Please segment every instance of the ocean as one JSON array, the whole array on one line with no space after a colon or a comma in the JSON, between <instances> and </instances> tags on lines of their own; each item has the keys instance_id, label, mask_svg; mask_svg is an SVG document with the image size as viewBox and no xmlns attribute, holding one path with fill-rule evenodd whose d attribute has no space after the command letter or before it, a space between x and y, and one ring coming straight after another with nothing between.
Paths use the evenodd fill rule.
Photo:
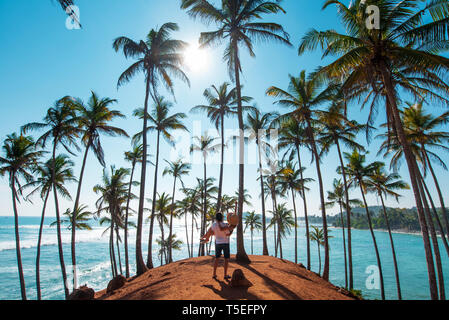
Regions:
<instances>
[{"instance_id":1,"label":"ocean","mask_svg":"<svg viewBox=\"0 0 449 320\"><path fill-rule=\"evenodd\" d=\"M95 290L105 289L111 277L111 273L108 244L108 233L103 235L105 229L93 220L91 231L77 231L77 244L76 242L79 284L85 284ZM421 235L401 234L394 234L403 298L410 300L429 299L429 289L423 244ZM355 289L361 290L365 299L380 299L380 290L373 281L373 268L376 264L376 259L369 230L352 230L353 260ZM13 217L0 217L0 300L16 300L21 298L16 258ZM41 284L43 299L52 300L64 299L63 287L57 248L56 227L49 227L55 218L46 218L41 251ZM20 231L23 265L28 299L36 299L35 266L37 240L40 217L20 217ZM380 252L387 299L397 299L394 270L388 233L380 231L375 232ZM337 286L345 286L344 268L344 258L341 229L330 228L332 237L330 241L330 281ZM184 243L181 251L174 251L173 255L174 261L188 258L183 220L175 223L174 232ZM305 265L307 261L306 254L305 227L301 224L298 229L299 261ZM294 261L294 232L282 240L284 259ZM70 230L63 229L63 246L66 265L70 266ZM449 259L441 243L441 252L444 266L446 290L449 290ZM131 274L135 272L134 258L135 238L135 230L131 230L129 244L131 268ZM312 241L311 248L312 271L318 272L319 268L317 246ZM254 232L254 254L262 254L262 235L258 232ZM144 259L146 259L146 253L149 226L145 224L143 236ZM273 230L268 230L269 253L274 256ZM251 255L251 243L249 229L245 235L245 246L247 253ZM158 245L153 243L153 262L159 267ZM235 233L232 238L231 252L235 254L236 246ZM199 234L195 232L194 237L195 243L194 252L197 253ZM155 224L155 239L160 235L159 226ZM124 250L122 242L120 249L124 265ZM71 269L67 268L67 273L71 277ZM324 262L324 253L322 249L321 257Z\"/></svg>"}]
</instances>

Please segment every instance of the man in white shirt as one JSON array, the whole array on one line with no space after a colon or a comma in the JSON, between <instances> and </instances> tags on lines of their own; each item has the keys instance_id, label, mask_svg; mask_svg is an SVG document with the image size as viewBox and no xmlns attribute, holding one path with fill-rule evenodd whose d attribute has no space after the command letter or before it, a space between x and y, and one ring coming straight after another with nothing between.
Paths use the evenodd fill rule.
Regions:
<instances>
[{"instance_id":1,"label":"man in white shirt","mask_svg":"<svg viewBox=\"0 0 449 320\"><path fill-rule=\"evenodd\" d=\"M224 264L224 279L228 281L231 277L227 274L229 261L230 257L230 238L236 226L232 226L227 223L223 223L223 213L217 213L215 218L216 222L213 224L204 237L200 238L202 242L208 242L211 236L214 235L215 237L215 254L214 265L213 278L217 279L216 271L217 271L219 259L223 253L225 261ZM236 209L237 211L237 204Z\"/></svg>"}]
</instances>

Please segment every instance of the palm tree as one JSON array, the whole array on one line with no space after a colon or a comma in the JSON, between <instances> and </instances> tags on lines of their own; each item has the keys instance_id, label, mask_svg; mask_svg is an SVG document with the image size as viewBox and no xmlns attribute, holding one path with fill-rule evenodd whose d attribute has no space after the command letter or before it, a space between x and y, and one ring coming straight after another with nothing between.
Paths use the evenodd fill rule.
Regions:
<instances>
[{"instance_id":1,"label":"palm tree","mask_svg":"<svg viewBox=\"0 0 449 320\"><path fill-rule=\"evenodd\" d=\"M218 198L216 210L220 211L224 168L224 150L225 146L224 123L225 117L233 116L237 114L236 88L229 89L230 84L226 82L217 88L214 84L211 88L206 89L203 94L209 105L200 105L192 108L191 112L206 112L209 119L215 126L221 137L221 156L220 169ZM253 99L249 97L242 97L242 102L248 102Z\"/></svg>"},{"instance_id":2,"label":"palm tree","mask_svg":"<svg viewBox=\"0 0 449 320\"><path fill-rule=\"evenodd\" d=\"M151 216L154 216L155 205L155 201L157 193L157 186L159 166L160 142L161 134L167 142L172 145L174 144L171 131L178 130L183 130L188 131L186 127L182 123L182 119L186 118L185 113L176 113L172 115L169 115L169 111L173 106L173 104L162 97L157 97L156 102L151 114L147 114L146 118L148 118L151 124L147 129L149 131L157 131L156 159L153 192L152 209ZM150 228L148 244L148 252L152 252L153 233L154 219L152 218L150 222ZM140 118L144 118L144 109L137 109L133 113ZM147 265L149 269L153 268L152 255L148 253ZM141 132L133 137L134 142L140 141L141 137L145 135Z\"/></svg>"},{"instance_id":3,"label":"palm tree","mask_svg":"<svg viewBox=\"0 0 449 320\"><path fill-rule=\"evenodd\" d=\"M292 216L292 210L287 209L286 203L278 204L275 211L272 211L273 217L270 223L269 227L276 225L278 229L278 243L280 254L280 258L283 259L282 243L282 239L288 234L290 234L292 228L296 227L297 223Z\"/></svg>"},{"instance_id":4,"label":"palm tree","mask_svg":"<svg viewBox=\"0 0 449 320\"><path fill-rule=\"evenodd\" d=\"M39 301L42 298L40 282L40 259L42 236L48 199L53 186L53 181L52 177L53 167L55 167L55 185L57 192L65 198L70 200L72 199L69 192L65 186L66 183L71 182L75 182L77 181L73 173L73 168L74 164L66 155L58 155L54 161L51 159L43 164L39 164L34 170L34 174L38 176L35 180L22 187L25 188L34 188L27 197L29 197L38 192L39 192L41 198L44 202L42 211L38 238L36 260L36 279L37 297ZM62 219L59 223L63 223ZM53 223L56 224L57 220Z\"/></svg>"},{"instance_id":5,"label":"palm tree","mask_svg":"<svg viewBox=\"0 0 449 320\"><path fill-rule=\"evenodd\" d=\"M2 148L3 150L4 156L0 158L0 176L9 175L9 182L12 194L12 198L14 214L15 228L16 252L22 300L26 300L26 290L22 264L20 243L19 226L17 205L17 201L19 201L19 195L21 195L18 191L21 187L20 179L23 179L27 182L31 182L33 178L32 174L30 172L37 163L38 159L42 155L42 151L36 151L34 141L31 137L27 137L22 135L19 136L14 133L7 136Z\"/></svg>"},{"instance_id":6,"label":"palm tree","mask_svg":"<svg viewBox=\"0 0 449 320\"><path fill-rule=\"evenodd\" d=\"M429 150L429 148L449 151L449 148L445 146L449 140L449 133L436 130L449 122L449 112L446 112L436 117L430 114L426 114L423 109L423 102L411 105L402 112L402 120L404 124L405 134L411 144L416 144L419 149L420 157L416 158L421 160L425 175L429 169L433 179L439 199L443 214L442 214L446 229L446 234L449 238L449 227L448 212L445 206L440 186L432 164L432 160L447 170L446 165L437 154Z\"/></svg>"},{"instance_id":7,"label":"palm tree","mask_svg":"<svg viewBox=\"0 0 449 320\"><path fill-rule=\"evenodd\" d=\"M307 146L307 140L304 129L303 125L296 121L292 118L288 118L280 124L280 132L278 146L279 149L285 149L290 152L290 159L292 159L296 151L299 168L303 168L302 163L300 148L302 146ZM309 228L308 211L306 195L306 188L304 182L301 186L300 194L303 200L304 214L305 218L306 234L306 243L307 259L307 269L310 270L311 268L310 240L309 235ZM304 181L303 170L300 170L300 177L301 181Z\"/></svg>"},{"instance_id":8,"label":"palm tree","mask_svg":"<svg viewBox=\"0 0 449 320\"><path fill-rule=\"evenodd\" d=\"M325 2L323 9L335 4L343 29L347 32L342 34L332 30L322 32L315 30L309 31L303 38L299 47L299 54L319 47L324 50L324 56L335 55L337 59L321 69L320 74L329 78L346 79L341 89L349 95L353 90L363 92L363 89L372 88L372 93L367 97L367 101L371 99L374 103L379 96L385 96L386 113L389 129L396 132L406 159L419 217L425 249L431 299L438 299L438 294L433 257L429 239L429 232L425 217L422 198L420 191L416 161L413 157L401 119L398 104L400 87L419 99L425 96L436 101L447 101L446 97L449 87L444 79L449 67L449 59L437 54L446 48L440 44L448 41L448 33L438 31L447 25L448 12L446 0L424 2L417 0L401 1L373 0L368 2L364 0L352 1L350 5L346 5L339 1L330 0ZM378 9L379 25L374 28L367 28L367 21L371 19L368 5L375 5ZM430 19L421 18L428 14Z\"/></svg>"},{"instance_id":9,"label":"palm tree","mask_svg":"<svg viewBox=\"0 0 449 320\"><path fill-rule=\"evenodd\" d=\"M295 224L295 263L298 263L298 247L297 224L297 214L295 197L295 193L304 190L308 189L303 185L308 182L312 182L312 179L305 179L300 177L305 168L301 168L297 170L294 164L290 162L288 162L283 165L280 178L281 182L280 182L282 193L286 194L290 191L291 192L293 208Z\"/></svg>"},{"instance_id":10,"label":"palm tree","mask_svg":"<svg viewBox=\"0 0 449 320\"><path fill-rule=\"evenodd\" d=\"M206 231L206 224L207 202L207 183L204 183L204 181L207 181L207 157L212 153L216 152L220 145L214 144L216 139L209 136L207 132L201 137L195 137L192 139L196 142L191 145L190 152L201 152L203 159L203 189L202 193L203 199L203 207L202 211L203 211L201 227L201 234L204 235ZM204 244L200 244L200 256L204 256Z\"/></svg>"},{"instance_id":11,"label":"palm tree","mask_svg":"<svg viewBox=\"0 0 449 320\"><path fill-rule=\"evenodd\" d=\"M132 187L135 182L133 182L134 174L137 163L142 163L143 159L143 145L139 145L133 144L132 150L125 152L125 160L131 163L131 170L129 186L127 201L125 215L124 243L125 245L125 272L126 278L130 278L129 265L128 242L128 229L129 213L129 209L130 201L132 197Z\"/></svg>"},{"instance_id":12,"label":"palm tree","mask_svg":"<svg viewBox=\"0 0 449 320\"><path fill-rule=\"evenodd\" d=\"M373 173L368 177L368 187L380 198L382 205L385 220L389 234L390 241L392 252L395 271L397 289L398 299L402 301L401 286L400 288L399 269L397 263L397 259L390 225L388 216L384 200L384 196L393 196L399 203L399 199L400 195L395 191L410 189L409 185L400 179L400 177L397 173L387 174L385 171L385 164L380 163Z\"/></svg>"},{"instance_id":13,"label":"palm tree","mask_svg":"<svg viewBox=\"0 0 449 320\"><path fill-rule=\"evenodd\" d=\"M364 152L364 147L355 141L357 133L366 127L366 126L358 124L356 121L350 121L345 117L346 107L346 102L338 96L326 112L321 112L319 117L320 129L318 137L321 147L321 153L324 154L329 152L332 146L336 146L342 171L341 175L343 179L345 200L345 206L347 214L348 246L349 290L353 289L353 276L352 253L351 217L351 210L346 172L341 147L341 143L352 150L356 149Z\"/></svg>"},{"instance_id":14,"label":"palm tree","mask_svg":"<svg viewBox=\"0 0 449 320\"><path fill-rule=\"evenodd\" d=\"M278 207L277 199L279 194L281 196L281 186L277 181L282 170L278 160L273 161L269 158L267 161L267 167L270 168L263 171L265 181L264 186L264 190L263 194L270 195L272 202L272 211L274 215ZM275 256L277 257L278 247L279 232L276 233L276 220L271 219L274 223L273 227L274 233Z\"/></svg>"},{"instance_id":15,"label":"palm tree","mask_svg":"<svg viewBox=\"0 0 449 320\"><path fill-rule=\"evenodd\" d=\"M261 230L262 228L261 217L254 212L256 211L252 211L248 213L245 215L244 220L245 227L244 232L246 232L246 229L249 227L251 235L251 255L253 255L253 234L254 230Z\"/></svg>"},{"instance_id":16,"label":"palm tree","mask_svg":"<svg viewBox=\"0 0 449 320\"><path fill-rule=\"evenodd\" d=\"M345 226L343 212L343 207L347 208L346 194L344 185L340 179L334 179L333 184L333 190L328 192L328 194L326 206L329 208L335 207L333 206L338 205L340 212L340 216L342 228L342 234L344 254L345 272L345 288L348 288L348 262L349 260L347 256L345 230ZM353 205L360 207L363 205L360 200L349 199L350 206ZM346 214L351 214L350 212L346 211Z\"/></svg>"},{"instance_id":17,"label":"palm tree","mask_svg":"<svg viewBox=\"0 0 449 320\"><path fill-rule=\"evenodd\" d=\"M106 213L109 215L100 219L100 224L109 224L108 230L110 231L109 244L111 263L112 276L116 277L118 274L114 248L114 231L116 231L116 227L124 228L124 225L122 213L124 210L124 205L127 200L129 187L127 182L124 181L130 173L129 169L121 168L117 169L113 166L111 166L109 175L105 168L103 171L102 184L98 184L94 186L93 191L101 197L96 201L97 213L99 217L102 213Z\"/></svg>"},{"instance_id":18,"label":"palm tree","mask_svg":"<svg viewBox=\"0 0 449 320\"><path fill-rule=\"evenodd\" d=\"M325 280L329 280L329 256L327 232L327 222L325 205L324 190L320 162L320 157L315 137L314 126L314 116L317 112L313 108L322 104L330 100L333 96L335 92L335 88L332 84L322 89L322 82L320 78L316 77L312 74L308 79L306 76L306 72L302 71L299 77L289 76L290 80L288 91L273 86L266 91L267 95L280 99L274 103L295 110L281 117L286 118L292 117L298 122L305 125L305 133L312 152L316 167L319 186L324 235L324 242L325 254L323 276Z\"/></svg>"},{"instance_id":19,"label":"palm tree","mask_svg":"<svg viewBox=\"0 0 449 320\"><path fill-rule=\"evenodd\" d=\"M321 275L321 253L320 246L324 246L324 231L323 229L316 226L311 226L312 227L312 231L309 234L310 239L311 241L315 241L317 244L318 253L319 261L319 275ZM329 235L328 238L332 238L334 237Z\"/></svg>"},{"instance_id":20,"label":"palm tree","mask_svg":"<svg viewBox=\"0 0 449 320\"><path fill-rule=\"evenodd\" d=\"M87 223L91 220L91 216L94 214L93 213L86 211L87 207L87 206L80 205L76 213L75 222L75 228L78 230L92 230L92 227ZM63 215L67 217L67 219L61 219L61 224L67 224L67 229L70 230L73 228L72 221L73 223L72 212L70 209L67 209L65 213ZM49 225L52 226L56 225L56 221Z\"/></svg>"},{"instance_id":21,"label":"palm tree","mask_svg":"<svg viewBox=\"0 0 449 320\"><path fill-rule=\"evenodd\" d=\"M78 208L79 204L83 179L89 151L91 149L102 166L105 166L104 152L101 143L100 137L102 133L109 136L123 136L128 137L128 134L123 130L117 127L112 126L108 123L115 119L125 117L122 113L116 110L111 110L109 106L117 102L117 100L108 98L100 98L96 93L92 92L86 106L81 100L75 100L75 106L77 110L80 126L82 130L82 135L81 139L85 147L84 155L78 182L78 186L74 205L73 212L78 212ZM76 258L75 247L76 243L75 234L77 228L71 228L71 246L72 264L75 271L76 266ZM74 289L77 289L76 277L74 277ZM71 215L74 220L76 215ZM73 220L71 224L76 224Z\"/></svg>"},{"instance_id":22,"label":"palm tree","mask_svg":"<svg viewBox=\"0 0 449 320\"><path fill-rule=\"evenodd\" d=\"M66 151L73 155L70 147L74 146L79 152L79 148L75 141L82 131L79 125L79 119L76 115L76 110L73 98L69 97L64 97L56 102L54 106L48 109L47 113L42 123L34 122L21 127L24 134L29 130L49 129L35 142L44 149L49 139L53 139L52 154L52 162L56 163L56 150L61 144ZM56 186L53 190L55 203L57 226L58 249L65 294L66 298L69 296L69 291L67 281L66 269L64 260L62 242L60 222L60 215L58 195ZM56 166L52 167L52 184L56 185Z\"/></svg>"},{"instance_id":23,"label":"palm tree","mask_svg":"<svg viewBox=\"0 0 449 320\"><path fill-rule=\"evenodd\" d=\"M160 246L159 255L161 259L161 263L162 265L162 260L163 254L167 251L169 246L172 250L175 250L180 251L183 243L181 240L177 240L176 238L176 234L175 234L171 237L164 239L160 238L156 240L157 244Z\"/></svg>"},{"instance_id":24,"label":"palm tree","mask_svg":"<svg viewBox=\"0 0 449 320\"><path fill-rule=\"evenodd\" d=\"M157 88L161 81L173 94L173 82L171 76L175 76L186 82L190 85L188 78L181 69L183 58L181 51L186 47L186 43L179 40L174 40L170 38L170 33L179 29L177 24L173 23L166 23L157 30L152 29L147 36L145 41L136 42L126 37L120 37L114 40L113 47L116 51L122 50L126 58L130 57L137 60L128 69L123 72L118 81L118 87L130 81L133 76L141 71L145 74L146 92L143 112L143 116L148 114L148 102L150 94L155 104L158 96ZM143 274L147 269L142 256L142 246L141 242L146 180L147 148L147 124L148 118L142 116L143 120L142 140L143 144L143 154L140 184L139 202L136 239L136 257L137 275Z\"/></svg>"},{"instance_id":25,"label":"palm tree","mask_svg":"<svg viewBox=\"0 0 449 320\"><path fill-rule=\"evenodd\" d=\"M155 210L154 217L152 213L148 218L150 220L156 218L159 224L160 229L161 233L161 239L163 243L165 240L164 225L168 225L169 222L168 217L173 211L172 207L172 203L173 203L172 199L169 195L164 192L158 196L154 205ZM161 246L162 253L161 258L161 266L162 264L162 258L165 257L165 262L168 263L168 256L167 251L168 247ZM152 202L152 199L148 199L149 202Z\"/></svg>"},{"instance_id":26,"label":"palm tree","mask_svg":"<svg viewBox=\"0 0 449 320\"><path fill-rule=\"evenodd\" d=\"M382 300L385 300L385 292L382 268L380 256L373 228L371 216L368 205L366 199L366 194L368 191L368 185L367 181L369 176L373 174L374 170L381 164L379 162L375 162L367 165L365 165L366 160L366 156L360 153L355 149L352 154L345 153L345 157L348 162L346 169L347 174L350 177L349 184L353 186L354 188L359 187L360 189L367 217L370 231L376 255L377 263L379 270L380 283L381 291L381 296ZM341 173L341 168L339 168L339 172Z\"/></svg>"},{"instance_id":27,"label":"palm tree","mask_svg":"<svg viewBox=\"0 0 449 320\"><path fill-rule=\"evenodd\" d=\"M184 200L187 211L191 213L191 240L189 252L189 257L192 258L194 254L193 253L194 242L193 239L194 226L196 223L196 218L201 210L199 203L199 199L202 193L196 188L183 188L182 190L185 195L186 196ZM187 220L186 223L186 235L187 233ZM188 235L187 238L188 240Z\"/></svg>"},{"instance_id":28,"label":"palm tree","mask_svg":"<svg viewBox=\"0 0 449 320\"><path fill-rule=\"evenodd\" d=\"M73 10L69 10L72 5L73 7L74 3L72 0L57 0L61 6L62 8L69 16L73 18L76 23L81 27L81 24L77 15Z\"/></svg>"},{"instance_id":29,"label":"palm tree","mask_svg":"<svg viewBox=\"0 0 449 320\"><path fill-rule=\"evenodd\" d=\"M259 169L258 167L261 190L262 219L262 226L263 248L263 255L269 256L268 249L266 231L266 210L265 206L264 183L263 174L262 155L266 155L261 151L271 148L265 138L267 137L266 131L270 126L274 114L269 113L263 114L256 108L250 110L247 116L247 121L245 129L250 132L248 139L250 141L255 141L258 149Z\"/></svg>"},{"instance_id":30,"label":"palm tree","mask_svg":"<svg viewBox=\"0 0 449 320\"><path fill-rule=\"evenodd\" d=\"M183 185L182 176L189 174L191 169L191 165L187 163L183 163L181 159L173 162L166 161L168 165L163 172L163 176L170 174L174 178L172 195L172 199L170 217L169 231L169 235L168 239L172 239L173 223L173 218L175 214L175 209L176 207L174 202L175 200L176 183L179 179ZM171 241L168 244L168 259L169 263L173 262L172 258L172 254Z\"/></svg>"},{"instance_id":31,"label":"palm tree","mask_svg":"<svg viewBox=\"0 0 449 320\"><path fill-rule=\"evenodd\" d=\"M262 41L276 41L290 46L289 36L280 24L260 22L263 14L275 14L281 12L285 12L278 2L255 0L227 0L221 1L221 7L215 7L211 1L203 0L182 0L181 9L187 9L190 17L202 19L206 23L214 22L219 30L201 33L199 41L202 46L212 46L226 39L228 43L224 52L224 59L227 63L231 79L235 81L237 98L237 111L240 134L240 144L239 152L240 156L239 179L239 198L238 213L240 222L237 228L237 261L250 263L244 248L242 218L243 211L244 171L244 124L240 74L242 70L239 51L242 46L247 49L251 57L255 57L253 46L253 40Z\"/></svg>"}]
</instances>

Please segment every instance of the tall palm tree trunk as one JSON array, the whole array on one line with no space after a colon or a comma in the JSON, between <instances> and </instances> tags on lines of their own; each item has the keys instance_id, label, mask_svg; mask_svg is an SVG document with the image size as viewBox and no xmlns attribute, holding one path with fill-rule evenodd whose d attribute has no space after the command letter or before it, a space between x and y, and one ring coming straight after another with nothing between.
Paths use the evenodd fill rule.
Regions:
<instances>
[{"instance_id":1,"label":"tall palm tree trunk","mask_svg":"<svg viewBox=\"0 0 449 320\"><path fill-rule=\"evenodd\" d=\"M323 223L324 243L325 255L324 260L323 277L325 280L329 280L329 251L328 234L327 219L326 214L324 192L324 188L321 171L320 164L320 158L318 153L314 135L310 119L308 119L307 124L309 133L310 141L315 160L317 173L319 184L320 197L322 216Z\"/></svg>"},{"instance_id":2,"label":"tall palm tree trunk","mask_svg":"<svg viewBox=\"0 0 449 320\"><path fill-rule=\"evenodd\" d=\"M445 291L443 270L442 265L441 258L438 241L432 216L430 213L429 205L426 197L424 193L423 187L421 182L423 178L420 173L418 179L421 179L418 183L419 188L421 193L422 201L423 199L424 210L429 228L435 259L437 271L438 282L439 292L439 296L440 300L445 300Z\"/></svg>"},{"instance_id":3,"label":"tall palm tree trunk","mask_svg":"<svg viewBox=\"0 0 449 320\"><path fill-rule=\"evenodd\" d=\"M16 201L17 197L16 189L15 184L15 173L12 173L10 182L12 194L13 207L14 213L15 231L16 249L16 253L18 266L19 278L20 283L22 300L27 300L26 295L26 291L25 282L22 263L20 243L19 226L18 214Z\"/></svg>"},{"instance_id":4,"label":"tall palm tree trunk","mask_svg":"<svg viewBox=\"0 0 449 320\"><path fill-rule=\"evenodd\" d=\"M191 256L189 240L188 229L187 216L187 212L184 212L185 224L186 240L186 244L188 251L189 259Z\"/></svg>"},{"instance_id":5,"label":"tall palm tree trunk","mask_svg":"<svg viewBox=\"0 0 449 320\"><path fill-rule=\"evenodd\" d=\"M262 215L262 226L263 248L263 253L264 257L269 255L267 243L266 224L266 216L265 199L264 190L263 169L262 164L261 149L260 142L258 141L257 145L258 149L259 163L260 183L261 187L261 193Z\"/></svg>"},{"instance_id":6,"label":"tall palm tree trunk","mask_svg":"<svg viewBox=\"0 0 449 320\"><path fill-rule=\"evenodd\" d=\"M318 253L319 261L319 274L321 277L321 266L322 264L321 257L320 244L318 240L317 242Z\"/></svg>"},{"instance_id":7,"label":"tall palm tree trunk","mask_svg":"<svg viewBox=\"0 0 449 320\"><path fill-rule=\"evenodd\" d=\"M345 198L347 221L347 232L348 238L347 236L348 260L348 275L349 289L352 290L354 285L353 276L352 249L352 241L351 218L351 207L349 201L349 189L347 179L346 171L344 163L340 146L339 139L335 139L336 144L337 146L340 163L342 170L342 174L344 185Z\"/></svg>"},{"instance_id":8,"label":"tall palm tree trunk","mask_svg":"<svg viewBox=\"0 0 449 320\"><path fill-rule=\"evenodd\" d=\"M424 148L425 152L424 153L429 168L434 181L435 185L438 195L442 211L443 219L445 223L447 237L449 238L449 224L448 215L443 198L443 197L440 186L429 157L427 152ZM444 230L442 230L443 232L444 234ZM445 235L441 236L444 237L444 236Z\"/></svg>"},{"instance_id":9,"label":"tall palm tree trunk","mask_svg":"<svg viewBox=\"0 0 449 320\"><path fill-rule=\"evenodd\" d=\"M153 192L152 211L150 221L149 237L148 242L148 247L147 268L149 269L153 269L152 252L153 233L154 225L154 218L156 202L157 189L158 173L159 158L160 146L160 131L158 131L157 134L157 148L156 155L155 172L154 181Z\"/></svg>"},{"instance_id":10,"label":"tall palm tree trunk","mask_svg":"<svg viewBox=\"0 0 449 320\"><path fill-rule=\"evenodd\" d=\"M410 179L417 207L419 221L421 228L428 272L430 296L432 300L438 300L438 294L435 269L432 252L430 244L428 227L425 218L421 195L419 190L416 171L417 167L416 160L413 156L403 128L403 126L396 100L396 96L391 74L385 62L381 62L380 70L387 95L387 106L390 106L398 139L403 149L409 172Z\"/></svg>"},{"instance_id":11,"label":"tall palm tree trunk","mask_svg":"<svg viewBox=\"0 0 449 320\"><path fill-rule=\"evenodd\" d=\"M221 159L220 168L219 181L218 196L216 210L217 213L221 211L222 193L223 180L224 168L224 147L225 143L224 134L224 114L222 111L221 116Z\"/></svg>"},{"instance_id":12,"label":"tall palm tree trunk","mask_svg":"<svg viewBox=\"0 0 449 320\"><path fill-rule=\"evenodd\" d=\"M381 291L381 299L385 301L385 292L383 274L380 256L372 224L371 215L369 211L368 206L366 200L365 194L362 187L362 183L359 179L360 189L365 207L366 212L369 226L372 239L376 255L377 265L378 265Z\"/></svg>"},{"instance_id":13,"label":"tall palm tree trunk","mask_svg":"<svg viewBox=\"0 0 449 320\"><path fill-rule=\"evenodd\" d=\"M127 205L126 204L125 223L124 230L125 260L125 271L126 279L130 277L129 259L128 246L128 229L129 211L130 199L131 197L132 185L134 174L136 163L137 162L133 161L128 192Z\"/></svg>"},{"instance_id":14,"label":"tall palm tree trunk","mask_svg":"<svg viewBox=\"0 0 449 320\"><path fill-rule=\"evenodd\" d=\"M193 258L194 254L194 242L193 238L194 230L194 214L192 211L192 216L191 233L191 258Z\"/></svg>"},{"instance_id":15,"label":"tall palm tree trunk","mask_svg":"<svg viewBox=\"0 0 449 320\"><path fill-rule=\"evenodd\" d=\"M206 225L207 205L207 185L206 181L207 177L206 167L207 169L206 161L206 157L207 156L203 155L203 177L204 181L203 194L203 204L202 202L203 208L202 220L201 229L201 235L205 234ZM201 244L200 245L200 256L204 256L205 254L205 244L203 243Z\"/></svg>"},{"instance_id":16,"label":"tall palm tree trunk","mask_svg":"<svg viewBox=\"0 0 449 320\"><path fill-rule=\"evenodd\" d=\"M396 254L393 238L391 230L390 224L383 197L381 192L379 192L379 196L381 200L384 215L387 228L389 235L392 252L393 259L395 272L396 283L398 299L402 301L402 296L400 282L399 271Z\"/></svg>"},{"instance_id":17,"label":"tall palm tree trunk","mask_svg":"<svg viewBox=\"0 0 449 320\"><path fill-rule=\"evenodd\" d=\"M307 269L310 270L311 268L311 264L310 243L310 236L309 225L308 216L307 203L305 189L304 183L302 183L301 188L304 209L305 221L306 229L307 259ZM297 152L298 162L300 170L300 175L301 181L305 181L304 180L302 169L302 163L301 159L299 146L297 144L296 148Z\"/></svg>"},{"instance_id":18,"label":"tall palm tree trunk","mask_svg":"<svg viewBox=\"0 0 449 320\"><path fill-rule=\"evenodd\" d=\"M172 257L172 240L171 242L172 237L173 221L174 207L174 203L176 187L176 178L175 176L174 181L172 196L171 210L170 219L169 234L168 253L168 261L169 263L173 262Z\"/></svg>"},{"instance_id":19,"label":"tall palm tree trunk","mask_svg":"<svg viewBox=\"0 0 449 320\"><path fill-rule=\"evenodd\" d=\"M111 216L110 237L110 245L111 249L112 261L113 277L116 277L118 274L117 265L114 247L114 230L115 224L113 221L112 214Z\"/></svg>"},{"instance_id":20,"label":"tall palm tree trunk","mask_svg":"<svg viewBox=\"0 0 449 320\"><path fill-rule=\"evenodd\" d=\"M57 235L58 247L59 257L62 275L65 297L67 299L69 295L69 292L67 280L66 268L64 260L64 256L63 249L61 231L61 222L60 217L59 204L57 192L55 180L55 168L56 160L55 162L56 155L56 151L57 143L55 142L53 146L53 150L52 159L53 163L52 168L52 181L53 189L55 204L56 217L57 227Z\"/></svg>"},{"instance_id":21,"label":"tall palm tree trunk","mask_svg":"<svg viewBox=\"0 0 449 320\"><path fill-rule=\"evenodd\" d=\"M40 261L41 245L43 230L44 225L46 208L51 189L49 188L47 192L44 200L41 218L39 230L36 259L36 279L37 299L41 301L42 298L40 282Z\"/></svg>"},{"instance_id":22,"label":"tall palm tree trunk","mask_svg":"<svg viewBox=\"0 0 449 320\"><path fill-rule=\"evenodd\" d=\"M121 258L119 242L119 230L120 229L116 228L116 240L117 252L118 260L119 264L120 274L123 275L123 271L122 267Z\"/></svg>"},{"instance_id":23,"label":"tall palm tree trunk","mask_svg":"<svg viewBox=\"0 0 449 320\"><path fill-rule=\"evenodd\" d=\"M239 134L240 137L239 142L239 180L238 211L239 223L237 227L237 248L236 261L244 263L249 263L251 262L247 255L245 251L244 245L243 232L243 225L242 221L243 215L244 193L244 170L245 166L244 161L245 161L244 148L244 125L243 114L242 99L240 79L240 63L238 51L238 46L237 41L233 40L232 46L234 47L234 66L236 86L237 96L238 112Z\"/></svg>"},{"instance_id":24,"label":"tall palm tree trunk","mask_svg":"<svg viewBox=\"0 0 449 320\"><path fill-rule=\"evenodd\" d=\"M346 243L345 234L345 230L343 213L343 209L341 203L339 203L340 212L340 216L342 227L342 236L343 242L344 256L345 274L345 287L347 290L348 286L348 275L347 256Z\"/></svg>"},{"instance_id":25,"label":"tall palm tree trunk","mask_svg":"<svg viewBox=\"0 0 449 320\"><path fill-rule=\"evenodd\" d=\"M141 173L140 186L139 200L138 215L136 235L136 271L137 275L141 275L147 271L147 268L144 262L142 252L142 239L143 217L145 194L146 177L147 159L147 152L148 147L147 142L147 128L148 120L147 116L148 112L148 102L150 90L150 80L147 74L146 85L146 92L144 108L143 131L143 152Z\"/></svg>"},{"instance_id":26,"label":"tall palm tree trunk","mask_svg":"<svg viewBox=\"0 0 449 320\"><path fill-rule=\"evenodd\" d=\"M295 231L295 264L299 263L298 262L298 244L297 225L297 213L296 208L295 197L293 187L291 190L292 195L292 199L294 211L295 227L294 225Z\"/></svg>"},{"instance_id":27,"label":"tall palm tree trunk","mask_svg":"<svg viewBox=\"0 0 449 320\"><path fill-rule=\"evenodd\" d=\"M71 252L73 279L73 290L77 289L77 278L76 255L76 228L74 227L76 224L76 213L78 209L83 179L88 154L90 147L91 141L90 137L88 143L86 146L79 178L77 192L75 200L74 208L72 212L72 217L71 222L72 226L71 235Z\"/></svg>"},{"instance_id":28,"label":"tall palm tree trunk","mask_svg":"<svg viewBox=\"0 0 449 320\"><path fill-rule=\"evenodd\" d=\"M433 214L433 217L437 223L437 224L439 228L443 243L449 258L449 245L444 234L444 230L440 219L439 218L435 205L429 190L422 176L422 184L423 186L431 206Z\"/></svg>"}]
</instances>

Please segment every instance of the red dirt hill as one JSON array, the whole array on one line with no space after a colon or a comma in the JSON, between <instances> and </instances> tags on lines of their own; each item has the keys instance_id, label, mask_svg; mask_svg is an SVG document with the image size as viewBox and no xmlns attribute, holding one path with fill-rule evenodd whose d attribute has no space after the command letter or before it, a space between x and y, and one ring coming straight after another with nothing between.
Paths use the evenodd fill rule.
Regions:
<instances>
[{"instance_id":1,"label":"red dirt hill","mask_svg":"<svg viewBox=\"0 0 449 320\"><path fill-rule=\"evenodd\" d=\"M203 257L184 260L150 270L141 276L129 279L125 286L115 291L111 294L107 294L105 290L97 292L95 298L101 300L350 300L354 299L346 291L334 286L314 273L307 270L301 265L297 265L291 262L267 256L250 256L251 264L247 265L236 263L233 255L229 265L229 275L236 269L241 269L246 277L254 285L248 288L232 288L229 282L223 279L223 267L219 267L217 280L212 279L212 257Z\"/></svg>"}]
</instances>

